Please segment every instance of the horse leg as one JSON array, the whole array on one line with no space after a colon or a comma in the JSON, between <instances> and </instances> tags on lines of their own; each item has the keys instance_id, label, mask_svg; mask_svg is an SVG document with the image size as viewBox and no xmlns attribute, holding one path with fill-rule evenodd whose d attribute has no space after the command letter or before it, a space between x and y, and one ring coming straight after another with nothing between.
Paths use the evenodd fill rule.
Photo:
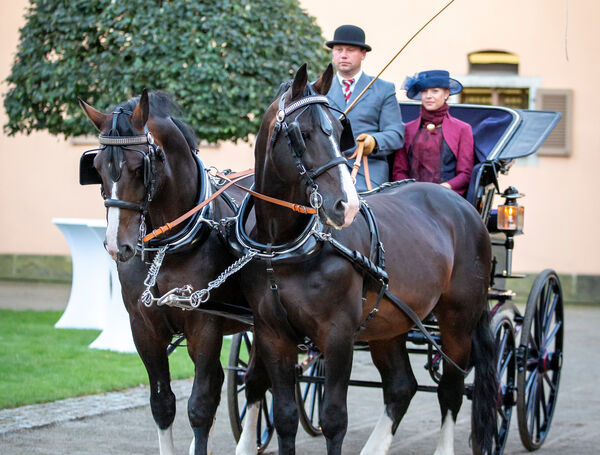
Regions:
<instances>
[{"instance_id":1,"label":"horse leg","mask_svg":"<svg viewBox=\"0 0 600 455\"><path fill-rule=\"evenodd\" d=\"M135 344L140 357L147 371L150 387L150 404L153 417L157 426L160 455L175 455L172 434L172 426L176 410L175 394L171 390L167 348L171 338L165 331L164 336L157 336L159 329L152 330L147 327L139 314L132 314L131 319L131 327Z\"/></svg>"},{"instance_id":2,"label":"horse leg","mask_svg":"<svg viewBox=\"0 0 600 455\"><path fill-rule=\"evenodd\" d=\"M256 355L260 357L267 370L272 387L274 414L274 425L277 432L280 455L295 455L295 440L299 421L297 407L295 400L295 369L298 352L297 343L280 331L265 327L264 332L261 322L256 320L254 344L257 346Z\"/></svg>"},{"instance_id":3,"label":"horse leg","mask_svg":"<svg viewBox=\"0 0 600 455\"><path fill-rule=\"evenodd\" d=\"M253 455L257 454L257 424L261 407L262 400L269 386L269 381L267 371L260 357L256 353L256 342L252 344L249 363L245 378L245 390L247 407L241 435L236 448L236 455Z\"/></svg>"},{"instance_id":4,"label":"horse leg","mask_svg":"<svg viewBox=\"0 0 600 455\"><path fill-rule=\"evenodd\" d=\"M189 356L193 360L195 367L194 381L191 394L188 403L188 415L194 436L189 452L190 455L205 455L210 452L208 448L209 435L214 422L216 411L220 401L220 391L224 380L224 376L220 362L220 354L222 343L222 329L217 319L210 316L203 315L199 324L192 323L186 329L186 337Z\"/></svg>"},{"instance_id":5,"label":"horse leg","mask_svg":"<svg viewBox=\"0 0 600 455\"><path fill-rule=\"evenodd\" d=\"M366 444L362 450L360 455L382 455L387 454L394 435L400 422L407 410L410 402L417 390L417 382L412 371L406 346L406 334L390 340L374 341L369 343L371 356L375 365L380 373L382 382L385 408Z\"/></svg>"},{"instance_id":6,"label":"horse leg","mask_svg":"<svg viewBox=\"0 0 600 455\"><path fill-rule=\"evenodd\" d=\"M464 388L464 375L455 367L444 360L443 365L443 371L437 392L441 413L441 434L434 455L454 455L454 430L457 416L462 404ZM461 323L454 324L455 318L450 321L440 315L438 317L442 342L442 347L445 353L458 365L465 370L468 366L471 347L471 335Z\"/></svg>"},{"instance_id":7,"label":"horse leg","mask_svg":"<svg viewBox=\"0 0 600 455\"><path fill-rule=\"evenodd\" d=\"M348 384L352 368L353 352L353 329L348 330L331 330L326 342L324 361L325 365L325 376L323 401L320 413L321 428L326 439L327 451L328 455L340 455L342 451L342 445L347 429L348 422L347 403ZM334 322L331 328L341 327Z\"/></svg>"}]
</instances>

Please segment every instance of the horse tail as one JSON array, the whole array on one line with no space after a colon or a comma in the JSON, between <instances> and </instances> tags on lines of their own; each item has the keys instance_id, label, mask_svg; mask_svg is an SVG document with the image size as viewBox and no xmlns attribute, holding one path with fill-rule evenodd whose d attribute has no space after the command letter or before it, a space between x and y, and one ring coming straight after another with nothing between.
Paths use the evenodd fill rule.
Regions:
<instances>
[{"instance_id":1,"label":"horse tail","mask_svg":"<svg viewBox=\"0 0 600 455\"><path fill-rule=\"evenodd\" d=\"M495 343L490 325L490 311L486 308L480 318L472 335L472 356L475 372L472 400L472 441L475 454L491 454L497 423L497 405L498 383L496 372L496 354Z\"/></svg>"}]
</instances>

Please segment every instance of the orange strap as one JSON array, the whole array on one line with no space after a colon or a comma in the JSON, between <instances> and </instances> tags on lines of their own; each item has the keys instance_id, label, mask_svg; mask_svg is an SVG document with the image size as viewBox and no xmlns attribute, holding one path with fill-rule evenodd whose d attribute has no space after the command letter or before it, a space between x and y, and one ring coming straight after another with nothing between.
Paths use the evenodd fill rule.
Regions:
<instances>
[{"instance_id":1,"label":"orange strap","mask_svg":"<svg viewBox=\"0 0 600 455\"><path fill-rule=\"evenodd\" d=\"M228 188L255 172L252 168L247 170L226 176L218 175L222 178L226 178L229 182L214 193L207 199L173 221L169 222L153 231L141 239L144 243L170 230L184 221L203 208ZM229 178L233 176L233 180Z\"/></svg>"},{"instance_id":2,"label":"orange strap","mask_svg":"<svg viewBox=\"0 0 600 455\"><path fill-rule=\"evenodd\" d=\"M248 169L248 170L226 175L218 172L215 174L220 178L230 181L214 193L207 199L179 217L173 221L166 224L154 230L143 238L142 241L146 242L170 230L200 210L227 189L233 185L242 190L258 198L277 205L285 207L302 214L316 214L317 210L314 208L292 203L275 198L267 196L249 189L242 186L237 183L254 173L254 169Z\"/></svg>"},{"instance_id":3,"label":"orange strap","mask_svg":"<svg viewBox=\"0 0 600 455\"><path fill-rule=\"evenodd\" d=\"M370 179L368 160L367 156L363 154L364 144L364 140L358 142L357 148L352 156L347 159L355 159L352 170L351 175L354 183L356 183L356 178L359 169L361 165L361 158L364 169L365 173L365 179L368 191L372 190L372 185Z\"/></svg>"},{"instance_id":4,"label":"orange strap","mask_svg":"<svg viewBox=\"0 0 600 455\"><path fill-rule=\"evenodd\" d=\"M268 202L288 208L296 212L303 214L317 214L317 209L310 207L305 206L298 204L292 203L279 199L264 195L244 187L236 183L234 183L235 186L253 196Z\"/></svg>"}]
</instances>

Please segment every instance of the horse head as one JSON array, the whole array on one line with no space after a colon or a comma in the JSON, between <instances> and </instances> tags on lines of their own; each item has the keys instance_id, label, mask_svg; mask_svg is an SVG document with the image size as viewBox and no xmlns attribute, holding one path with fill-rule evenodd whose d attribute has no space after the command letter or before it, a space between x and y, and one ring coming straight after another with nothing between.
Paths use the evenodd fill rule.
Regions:
<instances>
[{"instance_id":1,"label":"horse head","mask_svg":"<svg viewBox=\"0 0 600 455\"><path fill-rule=\"evenodd\" d=\"M258 190L270 195L317 208L321 221L337 228L346 227L352 222L359 208L358 197L344 158L340 151L339 143L342 132L342 125L337 115L331 112L326 96L333 80L333 68L331 64L314 84L308 83L306 63L298 69L292 82L283 85L277 98L268 109L262 121L255 150L256 185Z\"/></svg>"},{"instance_id":2,"label":"horse head","mask_svg":"<svg viewBox=\"0 0 600 455\"><path fill-rule=\"evenodd\" d=\"M191 152L195 145L195 139L189 127L170 116L169 112L177 106L165 94L158 92L150 94L144 89L141 95L123 103L110 113L102 113L79 98L79 103L85 114L100 133L99 138L101 148L88 152L81 158L80 183L100 183L107 210L107 228L104 244L108 252L115 261L126 262L135 255L137 244L147 227L158 226L173 219L194 203L196 194L197 172ZM185 158L172 159L175 154Z\"/></svg>"}]
</instances>

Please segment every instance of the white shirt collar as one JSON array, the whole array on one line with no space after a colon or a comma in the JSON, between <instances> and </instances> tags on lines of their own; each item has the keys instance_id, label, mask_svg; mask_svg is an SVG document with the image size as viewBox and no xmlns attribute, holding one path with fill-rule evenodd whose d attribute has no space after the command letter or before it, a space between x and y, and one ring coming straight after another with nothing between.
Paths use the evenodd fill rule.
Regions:
<instances>
[{"instance_id":1,"label":"white shirt collar","mask_svg":"<svg viewBox=\"0 0 600 455\"><path fill-rule=\"evenodd\" d=\"M354 76L353 77L354 81L350 88L353 90L358 81L362 75L363 73L362 69ZM343 87L343 82L345 79L338 73L336 73L336 75L341 86L342 85Z\"/></svg>"}]
</instances>

